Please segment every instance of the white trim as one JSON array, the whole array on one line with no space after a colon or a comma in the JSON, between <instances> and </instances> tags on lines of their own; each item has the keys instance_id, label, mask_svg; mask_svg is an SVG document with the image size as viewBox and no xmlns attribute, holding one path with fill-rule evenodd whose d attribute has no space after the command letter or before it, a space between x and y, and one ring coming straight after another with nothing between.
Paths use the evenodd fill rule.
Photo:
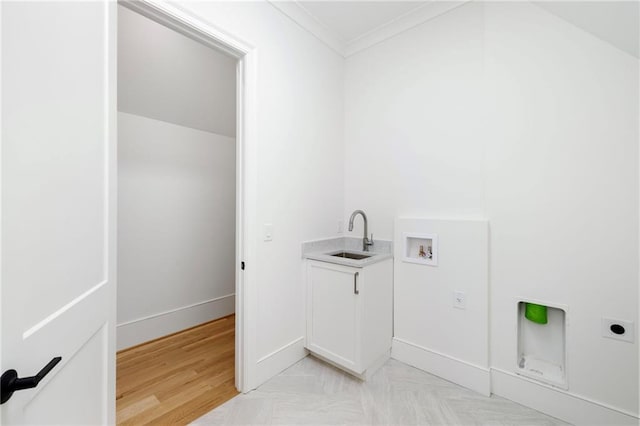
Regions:
<instances>
[{"instance_id":1,"label":"white trim","mask_svg":"<svg viewBox=\"0 0 640 426\"><path fill-rule=\"evenodd\" d=\"M358 373L356 370L357 365L355 361L351 360L333 352L318 346L312 343L306 345L307 349L314 355L319 357L337 367L337 368L349 371L350 373L362 378L362 372Z\"/></svg>"},{"instance_id":2,"label":"white trim","mask_svg":"<svg viewBox=\"0 0 640 426\"><path fill-rule=\"evenodd\" d=\"M309 352L305 349L304 345L305 337L302 336L286 344L274 351L260 358L257 364L260 364L260 369L256 369L256 387L283 371L307 356Z\"/></svg>"},{"instance_id":3,"label":"white trim","mask_svg":"<svg viewBox=\"0 0 640 426\"><path fill-rule=\"evenodd\" d=\"M109 282L106 280L97 284L60 308L24 332L22 337L25 340L63 314L68 311L76 305L81 302L107 284Z\"/></svg>"},{"instance_id":4,"label":"white trim","mask_svg":"<svg viewBox=\"0 0 640 426\"><path fill-rule=\"evenodd\" d=\"M3 267L2 244L0 244L0 321L2 318L2 302L3 285L6 281L3 280ZM3 50L2 46L4 46L2 33L4 32L0 28L0 93L4 93L3 90L2 66L3 60ZM3 225L4 223L3 216L3 204L2 199L5 198L0 196L0 235L6 235L2 232L6 229ZM4 367L6 365L2 362L4 350L5 339L0 338L0 367ZM5 132L0 131L0 160L3 158L4 147L3 136ZM4 187L3 182L4 170L2 161L0 161L0 189ZM0 129L4 129L2 117L3 117L3 102L0 102ZM0 22L3 22L2 19L4 5L0 2ZM2 417L0 414L0 426L2 422Z\"/></svg>"},{"instance_id":5,"label":"white trim","mask_svg":"<svg viewBox=\"0 0 640 426\"><path fill-rule=\"evenodd\" d=\"M302 336L286 344L272 352L260 358L257 362L260 363L267 360L272 357L275 356L279 353L286 350L290 347L297 344L305 339L305 338L306 337Z\"/></svg>"},{"instance_id":6,"label":"white trim","mask_svg":"<svg viewBox=\"0 0 640 426\"><path fill-rule=\"evenodd\" d=\"M392 358L460 385L475 391L484 395L489 396L491 387L490 378L490 372L488 368L476 365L468 362L421 346L407 341L400 338L394 337L392 344L391 358Z\"/></svg>"},{"instance_id":7,"label":"white trim","mask_svg":"<svg viewBox=\"0 0 640 426\"><path fill-rule=\"evenodd\" d=\"M471 0L462 0L458 1L430 1L420 8L412 10L373 30L355 39L348 42L345 48L345 57L351 56L393 37L418 26L465 4Z\"/></svg>"},{"instance_id":8,"label":"white trim","mask_svg":"<svg viewBox=\"0 0 640 426\"><path fill-rule=\"evenodd\" d=\"M345 40L338 36L319 19L314 16L300 1L279 1L267 0L273 7L289 18L304 30L311 34L331 49L343 57L346 58L424 23L447 12L465 4L472 0L434 1L426 2L421 6L415 8L351 40Z\"/></svg>"},{"instance_id":9,"label":"white trim","mask_svg":"<svg viewBox=\"0 0 640 426\"><path fill-rule=\"evenodd\" d=\"M235 176L236 188L236 197L235 238L236 244L235 251L235 271L236 293L235 304L236 322L235 352L234 356L236 368L235 373L235 387L239 390L244 389L244 381L245 376L244 369L238 366L249 365L242 357L244 349L244 337L242 324L237 323L240 317L244 318L244 301L243 297L244 293L242 289L243 273L241 269L241 265L244 258L243 250L244 244L244 228L245 226L243 212L244 201L243 178L245 169L242 160L244 157L244 144L240 143L236 143L236 172ZM246 100L243 92L244 82L244 61L238 61L236 71L236 141L244 140L244 107Z\"/></svg>"},{"instance_id":10,"label":"white trim","mask_svg":"<svg viewBox=\"0 0 640 426\"><path fill-rule=\"evenodd\" d=\"M239 72L242 76L240 88L242 95L237 98L242 112L237 115L238 123L237 140L243 142L237 144L238 196L243 207L237 210L236 227L239 236L237 247L238 252L237 265L238 277L236 287L236 381L238 389L243 392L247 392L257 387L256 371L257 367L255 349L257 345L257 332L258 292L256 283L257 279L252 273L252 267L257 264L258 225L257 218L258 177L257 168L258 164L257 147L257 97L258 55L257 50L251 50L239 61ZM245 271L240 271L240 261L245 261L246 267Z\"/></svg>"},{"instance_id":11,"label":"white trim","mask_svg":"<svg viewBox=\"0 0 640 426\"><path fill-rule=\"evenodd\" d=\"M257 238L252 238L257 232L257 135L255 128L257 121L256 95L257 91L257 49L234 35L223 30L175 4L160 0L120 0L120 4L197 41L223 51L238 60L238 80L236 148L236 198L237 202L236 219L236 355L236 386L240 392L248 392L256 387L256 366L254 350L257 340L254 314L257 310L257 288L252 282L251 266L256 264ZM239 266L243 260L250 271L239 272Z\"/></svg>"},{"instance_id":12,"label":"white trim","mask_svg":"<svg viewBox=\"0 0 640 426\"><path fill-rule=\"evenodd\" d=\"M315 351L311 350L308 355L332 366L364 381L369 380L378 370L382 368L391 357L391 349L384 354L378 358L362 373L358 373L350 369L344 365L339 364L326 357Z\"/></svg>"},{"instance_id":13,"label":"white trim","mask_svg":"<svg viewBox=\"0 0 640 426\"><path fill-rule=\"evenodd\" d=\"M107 200L105 211L107 219L105 226L105 280L110 283L107 287L109 300L108 304L109 308L105 337L107 353L104 360L103 378L107 386L104 398L103 407L107 424L114 424L116 420L116 353L117 289L117 231L118 227L117 212L118 190L117 101L117 58L118 16L117 3L110 1L105 1L105 11L107 15L107 21L105 31L106 69L105 78L106 88L105 113L108 124L107 131L108 136L106 157L105 178L105 196Z\"/></svg>"},{"instance_id":14,"label":"white trim","mask_svg":"<svg viewBox=\"0 0 640 426\"><path fill-rule=\"evenodd\" d=\"M574 424L611 425L633 425L638 426L638 416L634 413L563 390L501 369L491 367L491 389L492 393L555 417Z\"/></svg>"},{"instance_id":15,"label":"white trim","mask_svg":"<svg viewBox=\"0 0 640 426\"><path fill-rule=\"evenodd\" d=\"M220 318L233 314L235 310L235 295L232 294L173 309L123 323L117 325L117 350L121 350L189 328Z\"/></svg>"},{"instance_id":16,"label":"white trim","mask_svg":"<svg viewBox=\"0 0 640 426\"><path fill-rule=\"evenodd\" d=\"M362 380L368 380L379 370L384 366L391 357L391 347L389 350L372 362L373 363L369 366L367 368L361 376Z\"/></svg>"},{"instance_id":17,"label":"white trim","mask_svg":"<svg viewBox=\"0 0 640 426\"><path fill-rule=\"evenodd\" d=\"M138 322L146 321L151 319L185 310L207 304L224 299L235 296L235 293L227 295L218 297L187 305L153 314L143 317L116 324L118 328L119 327L137 323Z\"/></svg>"},{"instance_id":18,"label":"white trim","mask_svg":"<svg viewBox=\"0 0 640 426\"><path fill-rule=\"evenodd\" d=\"M315 37L342 57L346 56L345 48L346 44L344 40L335 36L331 30L304 7L304 5L297 1L279 1L267 0L272 6L300 27Z\"/></svg>"},{"instance_id":19,"label":"white trim","mask_svg":"<svg viewBox=\"0 0 640 426\"><path fill-rule=\"evenodd\" d=\"M118 0L119 4L150 19L176 31L198 42L215 49L223 52L234 58L240 59L253 48L242 41L222 30L202 21L201 19L180 8L176 5L171 5L161 0Z\"/></svg>"}]
</instances>

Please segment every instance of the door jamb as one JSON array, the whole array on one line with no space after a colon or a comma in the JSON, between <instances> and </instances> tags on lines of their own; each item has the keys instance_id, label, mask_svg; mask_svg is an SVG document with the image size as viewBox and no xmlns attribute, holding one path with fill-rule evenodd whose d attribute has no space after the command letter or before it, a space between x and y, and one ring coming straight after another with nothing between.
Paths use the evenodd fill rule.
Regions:
<instances>
[{"instance_id":1,"label":"door jamb","mask_svg":"<svg viewBox=\"0 0 640 426\"><path fill-rule=\"evenodd\" d=\"M256 171L257 160L255 136L256 112L257 52L254 47L183 9L178 6L155 0L118 0L119 4L180 33L196 41L224 52L237 59L236 90L237 101L236 116L236 232L235 276L236 282L235 387L241 392L245 393L255 388L255 365L252 355L256 339L253 333L256 327L250 327L256 311L256 297L251 290L254 289L251 271L255 264L256 252L256 240L249 237L255 235L256 225L257 176ZM241 270L241 262L250 267Z\"/></svg>"}]
</instances>

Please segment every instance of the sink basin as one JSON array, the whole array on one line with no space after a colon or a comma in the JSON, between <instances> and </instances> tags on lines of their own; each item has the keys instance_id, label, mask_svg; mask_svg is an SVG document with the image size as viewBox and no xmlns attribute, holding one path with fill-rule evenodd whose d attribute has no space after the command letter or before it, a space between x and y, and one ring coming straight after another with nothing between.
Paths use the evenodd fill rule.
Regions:
<instances>
[{"instance_id":1,"label":"sink basin","mask_svg":"<svg viewBox=\"0 0 640 426\"><path fill-rule=\"evenodd\" d=\"M333 254L330 255L332 256L358 260L369 258L373 255L367 255L354 253L344 251Z\"/></svg>"}]
</instances>

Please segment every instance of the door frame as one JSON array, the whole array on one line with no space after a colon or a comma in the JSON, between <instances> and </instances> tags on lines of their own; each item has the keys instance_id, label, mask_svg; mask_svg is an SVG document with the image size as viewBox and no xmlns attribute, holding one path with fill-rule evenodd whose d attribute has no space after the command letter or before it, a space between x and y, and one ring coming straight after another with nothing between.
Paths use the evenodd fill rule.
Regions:
<instances>
[{"instance_id":1,"label":"door frame","mask_svg":"<svg viewBox=\"0 0 640 426\"><path fill-rule=\"evenodd\" d=\"M255 363L252 363L256 328L251 326L257 308L254 279L250 268L241 269L242 263L246 265L255 265L257 245L254 237L256 230L257 178L256 121L256 88L257 78L256 61L257 51L253 46L205 21L178 6L155 0L118 0L119 4L154 21L207 46L220 50L237 59L236 86L236 203L235 304L236 315L235 336L235 386L241 392L245 393L253 389L255 381Z\"/></svg>"}]
</instances>

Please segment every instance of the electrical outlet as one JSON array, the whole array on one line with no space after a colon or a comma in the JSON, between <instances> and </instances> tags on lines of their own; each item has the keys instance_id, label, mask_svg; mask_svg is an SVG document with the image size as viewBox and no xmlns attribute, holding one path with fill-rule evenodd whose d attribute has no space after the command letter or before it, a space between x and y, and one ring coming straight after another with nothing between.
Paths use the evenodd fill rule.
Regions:
<instances>
[{"instance_id":1,"label":"electrical outlet","mask_svg":"<svg viewBox=\"0 0 640 426\"><path fill-rule=\"evenodd\" d=\"M459 309L466 309L466 293L461 291L455 291L453 295L453 307Z\"/></svg>"},{"instance_id":2,"label":"electrical outlet","mask_svg":"<svg viewBox=\"0 0 640 426\"><path fill-rule=\"evenodd\" d=\"M338 234L342 234L344 231L344 221L340 219L340 220L337 221L337 232Z\"/></svg>"},{"instance_id":3,"label":"electrical outlet","mask_svg":"<svg viewBox=\"0 0 640 426\"><path fill-rule=\"evenodd\" d=\"M273 239L273 230L274 232L273 225L271 224L264 224L264 241L267 242L272 241Z\"/></svg>"},{"instance_id":4,"label":"electrical outlet","mask_svg":"<svg viewBox=\"0 0 640 426\"><path fill-rule=\"evenodd\" d=\"M620 320L616 319L603 317L601 322L602 326L602 336L605 337L633 343L635 334L634 323L631 321Z\"/></svg>"}]
</instances>

